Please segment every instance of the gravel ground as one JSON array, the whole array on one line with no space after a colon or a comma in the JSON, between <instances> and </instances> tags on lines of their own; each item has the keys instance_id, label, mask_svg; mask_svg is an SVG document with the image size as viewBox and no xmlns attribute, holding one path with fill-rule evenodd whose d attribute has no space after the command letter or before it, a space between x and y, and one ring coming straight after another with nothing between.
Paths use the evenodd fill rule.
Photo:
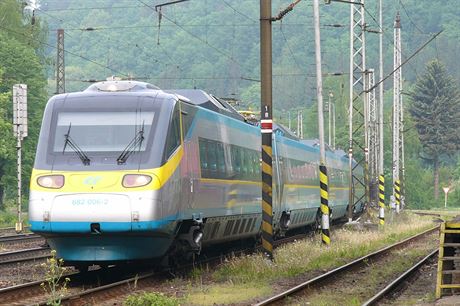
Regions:
<instances>
[{"instance_id":1,"label":"gravel ground","mask_svg":"<svg viewBox=\"0 0 460 306\"><path fill-rule=\"evenodd\" d=\"M36 262L25 262L13 264L1 265L0 268L0 288L3 288L24 283L43 279L45 274L45 267L42 267L41 264L46 262L46 260L41 260ZM44 240L35 240L33 241L25 241L12 243L10 244L0 245L0 253L15 251L25 249L40 247L44 245Z\"/></svg>"},{"instance_id":2,"label":"gravel ground","mask_svg":"<svg viewBox=\"0 0 460 306\"><path fill-rule=\"evenodd\" d=\"M41 240L35 240L27 241L29 240L6 243L0 243L0 253L14 251L24 249L33 248L43 246L45 245L45 240L43 239L39 239Z\"/></svg>"}]
</instances>

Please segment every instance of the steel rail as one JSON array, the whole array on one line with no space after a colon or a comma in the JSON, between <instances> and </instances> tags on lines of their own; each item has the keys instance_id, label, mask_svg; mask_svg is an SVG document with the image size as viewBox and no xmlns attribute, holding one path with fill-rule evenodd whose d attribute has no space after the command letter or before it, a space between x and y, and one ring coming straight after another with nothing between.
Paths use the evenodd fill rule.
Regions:
<instances>
[{"instance_id":1,"label":"steel rail","mask_svg":"<svg viewBox=\"0 0 460 306\"><path fill-rule=\"evenodd\" d=\"M36 234L14 234L16 235L0 236L0 243L6 243L24 240L40 239L44 239L43 237Z\"/></svg>"},{"instance_id":2,"label":"steel rail","mask_svg":"<svg viewBox=\"0 0 460 306\"><path fill-rule=\"evenodd\" d=\"M294 294L310 286L316 285L326 280L327 279L337 275L342 272L349 270L351 268L363 263L367 260L375 258L384 254L391 250L401 246L407 243L439 229L439 225L423 232L413 236L369 254L361 257L351 262L329 271L325 273L291 288L283 292L269 298L256 304L256 306L269 305L281 300Z\"/></svg>"},{"instance_id":3,"label":"steel rail","mask_svg":"<svg viewBox=\"0 0 460 306\"><path fill-rule=\"evenodd\" d=\"M40 297L45 295L45 291L41 286L42 283L46 283L46 280L40 280L16 285L4 288L0 288L0 304L5 305L18 304L16 303L21 302L21 306L29 302L26 302L27 299L37 299ZM72 277L81 276L81 272L76 272L65 275L67 277ZM37 305L37 301L33 301L30 305Z\"/></svg>"},{"instance_id":4,"label":"steel rail","mask_svg":"<svg viewBox=\"0 0 460 306\"><path fill-rule=\"evenodd\" d=\"M396 290L400 284L401 284L410 277L429 261L432 258L438 254L438 248L429 254L409 269L392 282L379 292L371 298L361 305L364 306L374 305L378 302Z\"/></svg>"},{"instance_id":5,"label":"steel rail","mask_svg":"<svg viewBox=\"0 0 460 306\"><path fill-rule=\"evenodd\" d=\"M14 227L2 227L4 228L0 228L0 235L4 233L13 232L15 233L16 232L16 228ZM23 232L26 231L28 231L30 228L30 226L26 226L23 228Z\"/></svg>"},{"instance_id":6,"label":"steel rail","mask_svg":"<svg viewBox=\"0 0 460 306\"><path fill-rule=\"evenodd\" d=\"M43 251L50 250L50 248L48 247L38 247L34 248L24 249L20 250L0 253L0 266L3 265L28 261L31 261L39 259L49 258L50 257L49 253L48 255L40 255L30 256L31 254L36 253L42 253ZM22 258L14 258L21 256L22 256ZM25 255L30 255L28 256L23 256Z\"/></svg>"},{"instance_id":7,"label":"steel rail","mask_svg":"<svg viewBox=\"0 0 460 306\"><path fill-rule=\"evenodd\" d=\"M137 288L148 287L153 278L160 277L160 273L164 273L167 271L160 271L158 272L153 272L142 274L137 276L89 289L65 296L60 300L64 304L68 303L72 304L82 302L79 304L84 304L97 302L98 296L99 295L103 296L105 300L110 295L107 291L112 290L116 290L119 292L112 295L124 295L132 292L132 285ZM216 256L214 257L206 258L198 261L197 263L191 263L178 267L178 270L185 270L190 269L198 265L202 265L213 262L220 263L222 259L222 256ZM282 244L307 237L309 234L301 234L281 239L276 241L275 248ZM249 249L244 249L237 252L239 254L245 254ZM45 300L37 305L46 305ZM235 254L233 250L231 253ZM252 247L251 250L255 250Z\"/></svg>"}]
</instances>

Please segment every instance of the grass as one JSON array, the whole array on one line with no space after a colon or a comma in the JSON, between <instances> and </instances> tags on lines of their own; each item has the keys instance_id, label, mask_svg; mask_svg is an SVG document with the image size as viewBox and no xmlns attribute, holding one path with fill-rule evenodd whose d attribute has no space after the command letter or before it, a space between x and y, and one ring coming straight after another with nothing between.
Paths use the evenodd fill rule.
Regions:
<instances>
[{"instance_id":1,"label":"grass","mask_svg":"<svg viewBox=\"0 0 460 306\"><path fill-rule=\"evenodd\" d=\"M392 223L387 222L384 228L375 231L346 229L332 230L332 242L330 246L326 247L322 245L319 236L291 243L277 248L274 253L275 261L273 262L261 254L250 255L231 258L220 267L214 270L204 269L194 269L188 279L188 285L180 302L183 305L193 305L250 304L254 299L268 296L273 293L273 284L286 282L300 276L306 279L346 263L354 259L416 234L434 226L431 217L414 215L403 211L401 214L392 218ZM178 287L183 280L173 280L171 285ZM350 300L348 305L359 305L359 299L354 301Z\"/></svg>"},{"instance_id":2,"label":"grass","mask_svg":"<svg viewBox=\"0 0 460 306\"><path fill-rule=\"evenodd\" d=\"M344 281L343 287L337 288L336 286L334 290L326 289L317 291L311 295L296 300L292 305L304 305L308 302L312 305L362 305L374 293L383 288L381 282L383 280L394 279L395 275L399 275L408 269L419 259L426 255L431 246L424 244L419 244L411 249L399 250L393 251L389 259L390 263L371 264L360 273L354 275L353 284L349 279ZM365 287L359 284L366 284Z\"/></svg>"},{"instance_id":3,"label":"grass","mask_svg":"<svg viewBox=\"0 0 460 306\"><path fill-rule=\"evenodd\" d=\"M401 213L398 222L387 224L383 230L377 231L356 231L348 229L343 229L332 232L332 244L328 247L324 247L318 237L295 242L276 249L274 253L275 262L270 261L260 254L236 258L232 260L214 273L215 281L230 281L236 284L265 281L269 282L288 277L293 277L316 270L327 270L345 263L355 258L362 256L385 246L401 240L433 226L431 218L423 217Z\"/></svg>"},{"instance_id":4,"label":"grass","mask_svg":"<svg viewBox=\"0 0 460 306\"><path fill-rule=\"evenodd\" d=\"M231 304L242 303L257 297L267 295L271 293L271 287L264 283L257 283L235 284L228 282L211 285L206 285L194 287L185 299L185 305L210 305Z\"/></svg>"}]
</instances>

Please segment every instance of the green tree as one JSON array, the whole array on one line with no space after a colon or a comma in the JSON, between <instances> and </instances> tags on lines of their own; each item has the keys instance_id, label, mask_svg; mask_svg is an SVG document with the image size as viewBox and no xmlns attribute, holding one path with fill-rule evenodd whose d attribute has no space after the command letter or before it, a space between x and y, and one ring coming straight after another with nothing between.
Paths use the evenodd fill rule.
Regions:
<instances>
[{"instance_id":1,"label":"green tree","mask_svg":"<svg viewBox=\"0 0 460 306\"><path fill-rule=\"evenodd\" d=\"M428 63L426 67L426 71L417 81L414 89L411 94L412 102L409 108L409 111L414 121L422 147L421 157L432 165L434 173L434 196L437 201L439 194L439 170L442 161L456 153L460 146L460 94L454 81L448 74L443 64L437 60L433 60Z\"/></svg>"},{"instance_id":2,"label":"green tree","mask_svg":"<svg viewBox=\"0 0 460 306\"><path fill-rule=\"evenodd\" d=\"M26 197L28 191L25 187L28 183L33 162L43 108L46 101L46 94L45 90L46 80L43 65L44 60L41 42L45 36L40 20L37 17L32 25L31 18L28 14L23 15L23 5L21 1L11 0L0 1L0 10L6 18L0 18L0 133L1 137L0 142L0 210L4 208L4 200L14 198L16 194L16 142L13 136L12 119L12 86L19 83L26 84L28 88L28 104L29 134L23 144L23 189Z\"/></svg>"}]
</instances>

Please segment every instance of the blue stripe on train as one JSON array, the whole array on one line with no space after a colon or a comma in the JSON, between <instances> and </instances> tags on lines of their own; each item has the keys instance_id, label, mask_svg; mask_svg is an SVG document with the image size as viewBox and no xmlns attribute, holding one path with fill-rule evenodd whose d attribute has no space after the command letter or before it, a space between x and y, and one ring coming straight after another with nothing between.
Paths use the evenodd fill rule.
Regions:
<instances>
[{"instance_id":1,"label":"blue stripe on train","mask_svg":"<svg viewBox=\"0 0 460 306\"><path fill-rule=\"evenodd\" d=\"M169 232L174 230L175 221L162 219L164 220L132 222L91 222L83 221L85 222L66 221L54 222L34 221L30 220L31 231L36 232L73 233L91 233L91 223L99 223L100 232L118 232L139 231L160 230Z\"/></svg>"}]
</instances>

